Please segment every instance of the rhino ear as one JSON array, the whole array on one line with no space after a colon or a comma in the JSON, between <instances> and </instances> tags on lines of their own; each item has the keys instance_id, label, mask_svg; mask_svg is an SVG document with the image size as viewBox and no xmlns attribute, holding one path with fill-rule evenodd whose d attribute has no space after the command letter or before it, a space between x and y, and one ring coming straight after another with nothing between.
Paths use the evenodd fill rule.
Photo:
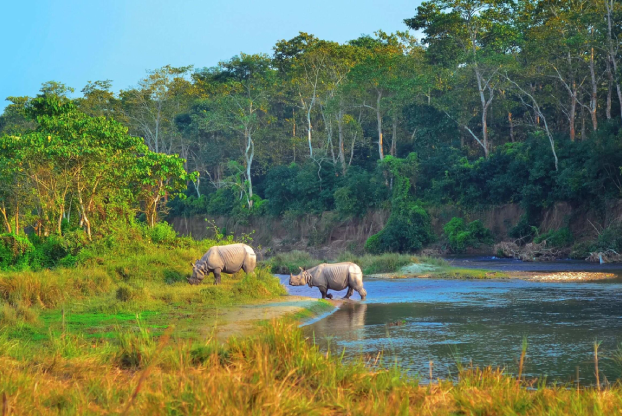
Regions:
<instances>
[{"instance_id":1,"label":"rhino ear","mask_svg":"<svg viewBox=\"0 0 622 416\"><path fill-rule=\"evenodd\" d=\"M193 267L194 269L195 265L195 264L191 262L190 263L191 267Z\"/></svg>"},{"instance_id":2,"label":"rhino ear","mask_svg":"<svg viewBox=\"0 0 622 416\"><path fill-rule=\"evenodd\" d=\"M305 270L303 268L299 266L299 268L302 272L303 271Z\"/></svg>"}]
</instances>

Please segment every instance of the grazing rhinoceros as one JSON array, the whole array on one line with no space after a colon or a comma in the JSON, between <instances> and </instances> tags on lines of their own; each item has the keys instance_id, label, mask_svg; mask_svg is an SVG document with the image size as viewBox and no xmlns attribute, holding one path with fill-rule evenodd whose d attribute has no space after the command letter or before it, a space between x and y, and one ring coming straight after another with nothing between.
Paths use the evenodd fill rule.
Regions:
<instances>
[{"instance_id":1,"label":"grazing rhinoceros","mask_svg":"<svg viewBox=\"0 0 622 416\"><path fill-rule=\"evenodd\" d=\"M187 279L190 284L198 284L202 282L204 278L208 276L210 272L214 272L215 284L221 283L221 272L232 274L238 272L241 268L247 273L252 273L256 266L256 254L250 246L243 244L232 244L223 246L215 246L210 248L201 259L192 264L193 270L192 277Z\"/></svg>"},{"instance_id":2,"label":"grazing rhinoceros","mask_svg":"<svg viewBox=\"0 0 622 416\"><path fill-rule=\"evenodd\" d=\"M289 284L293 286L301 286L307 284L311 287L318 287L322 295L322 299L327 298L332 299L332 295L327 293L328 289L338 291L348 288L347 292L343 299L349 299L355 289L360 295L363 301L367 293L363 286L363 274L359 266L350 262L342 262L344 263L328 264L324 263L312 268L308 270L301 269L301 273L295 276L290 274Z\"/></svg>"}]
</instances>

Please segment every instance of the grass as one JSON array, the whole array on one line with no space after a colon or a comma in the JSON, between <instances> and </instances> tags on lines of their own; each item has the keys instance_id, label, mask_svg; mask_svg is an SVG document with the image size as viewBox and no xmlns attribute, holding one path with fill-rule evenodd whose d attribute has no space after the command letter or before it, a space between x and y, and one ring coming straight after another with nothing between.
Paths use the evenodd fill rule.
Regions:
<instances>
[{"instance_id":1,"label":"grass","mask_svg":"<svg viewBox=\"0 0 622 416\"><path fill-rule=\"evenodd\" d=\"M479 269L458 268L449 265L447 261L441 258L429 257L421 257L412 255L395 253L386 253L379 255L373 255L369 254L359 255L349 252L343 252L333 262L353 262L359 265L365 275L382 274L396 274L392 277L400 278L416 276L423 277L460 279L474 279L507 278L507 274L502 272ZM269 260L268 264L273 273L289 274L287 273L299 273L299 267L308 268L321 264L321 260L313 259L308 252L295 251L278 254ZM416 266L404 269L410 265Z\"/></svg>"},{"instance_id":2,"label":"grass","mask_svg":"<svg viewBox=\"0 0 622 416\"><path fill-rule=\"evenodd\" d=\"M622 406L622 386L578 390L565 386L533 386L526 381L494 368L460 368L457 380L440 380L425 386L395 366L384 366L381 359L361 359L345 363L339 355L321 351L297 327L297 321L328 311L332 306L327 302L319 302L310 309L277 321L263 321L255 336L229 339L225 344L205 333L220 307L280 296L284 290L266 267L257 269L255 275L224 275L222 285L189 286L184 280L190 271L186 265L214 243L209 241L178 247L154 245L95 257L90 263L74 269L0 274L0 407L2 415L58 414L271 414L275 415L296 414L463 414L476 415L519 414L528 415L551 414L610 415ZM401 255L364 256L343 255L340 260L358 261L366 270L388 270L414 258ZM441 272L476 276L480 271L447 268L446 262L433 260Z\"/></svg>"},{"instance_id":3,"label":"grass","mask_svg":"<svg viewBox=\"0 0 622 416\"><path fill-rule=\"evenodd\" d=\"M77 334L86 338L113 338L117 326L123 327L140 316L145 326L157 332L172 324L177 324L176 336L192 337L216 320L215 309L232 305L277 297L287 293L267 268L257 268L252 276L241 272L234 275L223 275L222 285L213 286L213 276L208 277L201 286L190 286L185 279L191 274L190 264L217 241L208 240L197 242L186 239L178 239L172 245L154 244L137 236L132 245L122 245L101 255L94 255L86 264L70 269L61 268L36 272L0 272L0 324L10 338L39 342L52 336L58 336L64 328L70 334Z\"/></svg>"},{"instance_id":4,"label":"grass","mask_svg":"<svg viewBox=\"0 0 622 416\"><path fill-rule=\"evenodd\" d=\"M270 266L272 272L279 274L299 273L299 267L306 268L311 268L322 262L315 259L307 252L296 250L294 250L289 252L277 254L270 259L268 263Z\"/></svg>"},{"instance_id":5,"label":"grass","mask_svg":"<svg viewBox=\"0 0 622 416\"><path fill-rule=\"evenodd\" d=\"M449 267L442 267L437 270L430 273L430 277L455 279L500 279L509 277L507 273L482 269L461 268L448 266Z\"/></svg>"},{"instance_id":6,"label":"grass","mask_svg":"<svg viewBox=\"0 0 622 416\"><path fill-rule=\"evenodd\" d=\"M231 338L225 346L211 339L203 342L178 339L168 333L156 338L138 322L134 328L118 332L111 342L95 343L80 337L64 335L37 357L23 357L18 352L23 346L0 336L0 388L7 414L23 415L38 414L230 414L235 415L258 414L284 415L297 414L361 414L386 415L409 414L438 415L454 414L483 415L519 414L523 415L562 414L604 415L616 413L622 405L622 389L618 384L600 391L595 388L577 390L564 385L527 388L529 383L494 368L462 368L454 381L439 380L424 386L394 366L387 367L373 360L342 361L340 356L322 352L308 341L295 326L281 321L271 321L257 336L241 339Z\"/></svg>"}]
</instances>

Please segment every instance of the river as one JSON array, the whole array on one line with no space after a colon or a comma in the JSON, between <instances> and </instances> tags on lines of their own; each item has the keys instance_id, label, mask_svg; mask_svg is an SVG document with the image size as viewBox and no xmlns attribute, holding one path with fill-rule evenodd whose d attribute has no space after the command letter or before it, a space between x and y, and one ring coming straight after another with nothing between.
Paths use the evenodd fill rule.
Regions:
<instances>
[{"instance_id":1,"label":"river","mask_svg":"<svg viewBox=\"0 0 622 416\"><path fill-rule=\"evenodd\" d=\"M601 342L599 351L601 380L605 377L611 382L622 377L622 363L616 359L622 340L622 281L618 279L594 282L541 282L516 279L490 280L411 279L366 279L367 301L359 302L358 293L353 295L354 302L345 303L339 310L303 327L307 336L312 337L322 348L345 354L346 359L359 357L374 358L382 351L385 364L397 363L425 382L429 380L430 362L433 362L433 378L453 377L457 372L458 365L499 366L516 374L523 337L528 343L524 373L527 377L566 382L575 381L578 369L581 383L594 383L594 341ZM541 264L514 262L514 267L509 267L506 261L461 258L451 260L461 267L467 264L497 270L560 271L612 272L618 274L622 272L622 265L592 265L576 262L560 262ZM317 288L286 286L291 294L320 297ZM287 276L281 276L283 283L287 286ZM335 298L343 296L344 292L334 293Z\"/></svg>"}]
</instances>

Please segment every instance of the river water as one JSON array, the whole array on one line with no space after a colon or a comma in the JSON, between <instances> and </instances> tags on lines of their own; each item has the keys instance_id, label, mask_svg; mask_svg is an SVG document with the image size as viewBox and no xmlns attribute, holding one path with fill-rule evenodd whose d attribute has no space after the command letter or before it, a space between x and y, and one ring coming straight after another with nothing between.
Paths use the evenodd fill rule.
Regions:
<instances>
[{"instance_id":1,"label":"river water","mask_svg":"<svg viewBox=\"0 0 622 416\"><path fill-rule=\"evenodd\" d=\"M601 379L605 376L611 382L622 377L622 363L615 359L622 341L622 283L619 279L594 282L539 282L516 279L494 280L411 279L366 279L367 301L360 302L356 291L352 298L356 301L346 303L333 313L303 327L307 336L312 337L322 348L345 354L348 359L357 357L374 358L382 351L385 364L397 363L425 381L429 380L430 362L433 361L433 378L455 376L459 365L499 366L516 374L523 337L528 343L524 374L528 377L545 378L549 381L573 382L579 370L581 383L594 383L594 341L601 342L599 352ZM546 263L546 271L576 270L602 272L601 267L577 264L577 269L568 268L568 262ZM485 268L503 270L521 270L520 266L533 267L531 263L519 263L519 267L500 269L506 263L475 259L460 259L462 263L488 262ZM291 294L320 297L317 288L286 286ZM605 265L608 272L621 272L622 268ZM282 282L287 286L287 276L281 276ZM335 298L343 296L344 292L334 293Z\"/></svg>"}]
</instances>

